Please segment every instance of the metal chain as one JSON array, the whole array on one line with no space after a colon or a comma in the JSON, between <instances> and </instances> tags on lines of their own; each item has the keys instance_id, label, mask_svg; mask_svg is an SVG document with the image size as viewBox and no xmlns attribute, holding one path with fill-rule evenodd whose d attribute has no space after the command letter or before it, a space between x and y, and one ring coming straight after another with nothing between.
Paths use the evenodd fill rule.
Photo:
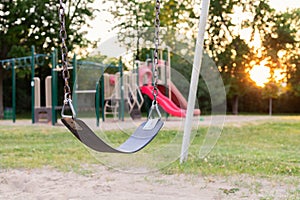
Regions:
<instances>
[{"instance_id":1,"label":"metal chain","mask_svg":"<svg viewBox=\"0 0 300 200\"><path fill-rule=\"evenodd\" d=\"M62 59L62 76L64 80L65 85L64 86L64 101L65 105L70 99L71 101L71 91L68 80L69 80L70 76L70 74L68 70L68 49L66 43L67 38L67 34L65 26L65 9L64 5L63 0L60 0L59 14L60 28L60 36L62 43L61 49Z\"/></svg>"},{"instance_id":2,"label":"metal chain","mask_svg":"<svg viewBox=\"0 0 300 200\"><path fill-rule=\"evenodd\" d=\"M155 46L154 57L154 78L153 91L152 91L154 99L154 103L156 104L156 98L158 94L158 87L157 89L158 81L158 50L160 42L159 37L160 25L160 21L159 17L160 13L160 0L156 0L155 9L155 22L154 20L155 27L155 31L154 42Z\"/></svg>"}]
</instances>

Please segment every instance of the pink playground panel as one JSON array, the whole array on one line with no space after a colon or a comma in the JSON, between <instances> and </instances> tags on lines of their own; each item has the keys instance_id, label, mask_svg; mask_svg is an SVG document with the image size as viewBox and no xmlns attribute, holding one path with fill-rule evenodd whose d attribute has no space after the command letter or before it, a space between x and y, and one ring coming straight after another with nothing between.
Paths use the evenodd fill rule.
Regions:
<instances>
[{"instance_id":1,"label":"pink playground panel","mask_svg":"<svg viewBox=\"0 0 300 200\"><path fill-rule=\"evenodd\" d=\"M185 113L187 108L187 102L185 98L168 77L167 80L159 80L159 84L164 83L168 85L170 98L166 97L163 93L160 93L159 101L158 104L168 113L174 116L181 117L185 117ZM149 89L152 84L152 64L147 65L145 64L139 66L139 85L142 92L143 93L147 95L152 99ZM169 69L166 69L167 68L166 63L164 60L159 60L158 63L158 68L166 68L164 73L168 73ZM200 115L200 109L195 109L194 111L194 115ZM172 99L176 99L177 101L177 106L172 100ZM149 87L144 87L144 86L148 86Z\"/></svg>"},{"instance_id":2,"label":"pink playground panel","mask_svg":"<svg viewBox=\"0 0 300 200\"><path fill-rule=\"evenodd\" d=\"M187 105L187 101L182 94L170 79L170 75L167 74L167 80L160 79L158 82L159 86L159 94L157 100L158 104L168 113L173 116L180 117L185 117L186 113ZM152 70L152 63L147 64L147 62L143 63L141 62L138 69L139 69L138 86L141 92L146 95L153 99L152 90L153 86L152 85L152 79L153 75ZM107 75L105 83L105 90L107 90L105 93L106 98L110 97L115 93L115 97L120 96L117 94L119 90L115 88L120 78L117 73L116 75ZM170 73L166 62L163 60L158 60L158 68L164 73ZM169 97L165 96L164 94L166 90L166 84L169 90ZM194 115L200 115L200 109L194 109ZM125 79L128 78L124 73L124 81L127 82ZM165 74L161 76L165 79ZM133 74L129 75L132 76Z\"/></svg>"}]
</instances>

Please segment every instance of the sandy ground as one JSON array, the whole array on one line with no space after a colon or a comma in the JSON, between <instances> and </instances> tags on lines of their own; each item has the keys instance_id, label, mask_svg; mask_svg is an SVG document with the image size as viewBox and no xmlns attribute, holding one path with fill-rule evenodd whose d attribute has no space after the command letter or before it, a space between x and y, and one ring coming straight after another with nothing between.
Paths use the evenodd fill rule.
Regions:
<instances>
[{"instance_id":1,"label":"sandy ground","mask_svg":"<svg viewBox=\"0 0 300 200\"><path fill-rule=\"evenodd\" d=\"M145 174L130 174L109 170L103 166L87 166L92 172L87 175L83 175L72 172L62 172L48 168L28 170L20 169L14 169L0 170L0 199L11 200L73 200L131 200L135 199L152 200L191 200L195 199L212 200L232 200L237 199L262 200L273 199L284 200L288 199L295 200L300 200L300 177L274 177L270 178L264 177L253 177L245 175L230 177L219 177L196 175L164 175L156 172ZM226 124L238 125L242 123L254 123L258 120L268 120L269 116L254 117L250 116L240 117L230 116L226 118ZM15 125L28 125L31 123L27 120L19 120ZM205 118L200 123L208 125L210 123L209 118ZM172 127L174 123L170 122L168 127ZM5 124L8 125L12 122L6 121ZM0 125L4 123L0 120Z\"/></svg>"},{"instance_id":2,"label":"sandy ground","mask_svg":"<svg viewBox=\"0 0 300 200\"><path fill-rule=\"evenodd\" d=\"M131 200L135 199L154 200L192 200L194 199L213 200L226 199L224 200L243 199L280 199L284 200L288 199L295 200L300 199L300 196L295 195L296 190L300 188L294 185L300 181L293 177L286 178L285 180L273 178L272 179L252 177L243 175L239 177L205 177L198 175L163 175L158 173L150 174L126 174L107 170L104 167L98 166L96 171L89 175L80 175L72 172L64 173L49 169L21 170L9 170L0 172L0 199L15 200L45 200L61 200Z\"/></svg>"}]
</instances>

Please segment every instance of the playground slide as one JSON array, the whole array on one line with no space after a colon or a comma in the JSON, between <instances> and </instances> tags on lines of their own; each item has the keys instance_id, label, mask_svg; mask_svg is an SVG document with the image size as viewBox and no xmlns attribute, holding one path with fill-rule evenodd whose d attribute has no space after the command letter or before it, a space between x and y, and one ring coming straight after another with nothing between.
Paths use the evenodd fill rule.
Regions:
<instances>
[{"instance_id":1,"label":"playground slide","mask_svg":"<svg viewBox=\"0 0 300 200\"><path fill-rule=\"evenodd\" d=\"M186 112L187 111L183 110L176 105L168 98L160 92L158 91L157 99L157 103L168 113L174 116L181 117L185 117L186 113ZM149 86L149 85L147 86L143 86L140 88L142 93L147 95L148 96L153 100L153 93L152 95L153 86Z\"/></svg>"},{"instance_id":2,"label":"playground slide","mask_svg":"<svg viewBox=\"0 0 300 200\"><path fill-rule=\"evenodd\" d=\"M172 101L176 106L181 108L185 110L187 109L187 101L180 91L178 89L174 84L175 83L171 82L172 81L168 82L171 89L171 97ZM159 85L158 87L160 91L164 94L166 89L164 85ZM194 111L194 115L197 116L201 114L200 109L195 109Z\"/></svg>"},{"instance_id":3,"label":"playground slide","mask_svg":"<svg viewBox=\"0 0 300 200\"><path fill-rule=\"evenodd\" d=\"M166 93L166 87L158 82L159 96L158 103L165 111L174 116L183 117L185 116L187 107L187 101L185 98L175 85L169 80L168 79L168 84L171 91L171 99L168 98L169 95L165 95ZM152 91L152 86L142 86L146 84L149 85L152 83L152 71L146 66L144 66L139 68L139 83L142 93L147 94L151 99L153 98ZM195 109L194 111L194 115L200 115L200 109Z\"/></svg>"}]
</instances>

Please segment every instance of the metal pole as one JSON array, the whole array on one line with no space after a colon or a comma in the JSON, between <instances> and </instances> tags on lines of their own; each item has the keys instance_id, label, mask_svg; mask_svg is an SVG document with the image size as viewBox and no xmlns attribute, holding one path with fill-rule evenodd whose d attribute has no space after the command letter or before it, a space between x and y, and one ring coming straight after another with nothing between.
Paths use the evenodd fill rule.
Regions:
<instances>
[{"instance_id":1,"label":"metal pole","mask_svg":"<svg viewBox=\"0 0 300 200\"><path fill-rule=\"evenodd\" d=\"M272 97L270 97L269 100L269 116L272 116Z\"/></svg>"},{"instance_id":2,"label":"metal pole","mask_svg":"<svg viewBox=\"0 0 300 200\"><path fill-rule=\"evenodd\" d=\"M120 108L121 109L120 112L121 116L120 114L120 118L123 122L124 120L124 110L125 106L124 103L125 105L124 98L124 92L123 77L123 70L121 58L119 62L120 78L120 93L121 97Z\"/></svg>"},{"instance_id":3,"label":"metal pole","mask_svg":"<svg viewBox=\"0 0 300 200\"><path fill-rule=\"evenodd\" d=\"M169 98L171 101L171 96L169 94L168 80L167 76L168 70L168 66L167 68L168 63L167 58L168 60L168 55L165 54L165 52L163 52L163 56L162 60L164 61L164 82L165 92L165 96ZM169 113L165 112L166 119L168 119L169 115Z\"/></svg>"},{"instance_id":4,"label":"metal pole","mask_svg":"<svg viewBox=\"0 0 300 200\"><path fill-rule=\"evenodd\" d=\"M73 97L72 99L74 108L76 113L77 113L78 107L78 103L77 99L78 100L76 91L77 89L76 84L77 86L76 82L77 74L77 61L76 54L74 54L73 59L73 69L72 74L73 90Z\"/></svg>"},{"instance_id":5,"label":"metal pole","mask_svg":"<svg viewBox=\"0 0 300 200\"><path fill-rule=\"evenodd\" d=\"M169 97L169 93L168 89L169 90L168 86L167 73L168 69L167 71L167 63L168 65L167 60L167 55L166 57L164 52L163 57L163 59L162 59L164 62L164 82L165 92L165 96L166 96L171 99L170 95Z\"/></svg>"},{"instance_id":6,"label":"metal pole","mask_svg":"<svg viewBox=\"0 0 300 200\"><path fill-rule=\"evenodd\" d=\"M139 62L137 62L135 63L136 69L135 68L136 72L135 70L136 75L136 82L137 90L141 89L140 88L139 77ZM141 99L139 95L137 95L137 101L140 102L141 102Z\"/></svg>"},{"instance_id":7,"label":"metal pole","mask_svg":"<svg viewBox=\"0 0 300 200\"><path fill-rule=\"evenodd\" d=\"M140 86L139 79L139 63L136 63L136 70L137 78L136 83L138 87Z\"/></svg>"},{"instance_id":8,"label":"metal pole","mask_svg":"<svg viewBox=\"0 0 300 200\"><path fill-rule=\"evenodd\" d=\"M101 100L101 104L102 116L102 120L104 123L105 119L105 112L104 108L105 104L105 93L104 89L105 91L104 80L104 69L105 68L101 67L101 76L100 80L101 84L101 98L102 96Z\"/></svg>"},{"instance_id":9,"label":"metal pole","mask_svg":"<svg viewBox=\"0 0 300 200\"><path fill-rule=\"evenodd\" d=\"M54 121L56 124L57 120L57 115L56 108L58 105L58 77L57 79L58 72L55 70L54 70L57 66L58 60L58 51L56 48L54 52L55 54L54 59L55 57L54 67L53 65L54 69L53 68L54 71L53 76L52 78L54 86L52 96L53 94L54 104Z\"/></svg>"},{"instance_id":10,"label":"metal pole","mask_svg":"<svg viewBox=\"0 0 300 200\"><path fill-rule=\"evenodd\" d=\"M16 78L15 65L15 61L13 58L11 63L12 65L12 118L14 124L16 120Z\"/></svg>"},{"instance_id":11,"label":"metal pole","mask_svg":"<svg viewBox=\"0 0 300 200\"><path fill-rule=\"evenodd\" d=\"M151 72L152 70L152 86L154 86L154 53L155 52L151 51L152 58L151 56L152 64Z\"/></svg>"},{"instance_id":12,"label":"metal pole","mask_svg":"<svg viewBox=\"0 0 300 200\"><path fill-rule=\"evenodd\" d=\"M99 103L100 99L99 81L97 81L96 86L96 92L95 96L96 95L95 99L96 103L95 101L96 113L96 124L98 128L99 126L99 121L100 115L99 110L100 104L99 106L100 102Z\"/></svg>"},{"instance_id":13,"label":"metal pole","mask_svg":"<svg viewBox=\"0 0 300 200\"><path fill-rule=\"evenodd\" d=\"M51 66L52 64L51 73L52 78L51 81L51 97L52 103L51 107L52 117L51 122L52 120L52 125L55 125L56 121L56 116L55 118L56 112L55 113L56 102L55 98L57 94L56 86L55 69L56 65L55 60L56 62L55 50L54 50L51 55Z\"/></svg>"},{"instance_id":14,"label":"metal pole","mask_svg":"<svg viewBox=\"0 0 300 200\"><path fill-rule=\"evenodd\" d=\"M32 123L35 123L35 90L34 92L35 88L34 84L35 68L35 47L33 46L31 46L31 99L32 97L31 102L31 111Z\"/></svg>"},{"instance_id":15,"label":"metal pole","mask_svg":"<svg viewBox=\"0 0 300 200\"><path fill-rule=\"evenodd\" d=\"M190 142L190 138L192 127L193 114L194 110L197 90L198 83L200 72L202 60L203 52L204 37L208 14L209 8L210 0L203 0L202 3L201 15L200 18L198 34L196 43L194 60L189 93L187 111L185 122L183 139L182 146L181 150L180 163L182 163L187 160L188 154L188 150Z\"/></svg>"}]
</instances>

